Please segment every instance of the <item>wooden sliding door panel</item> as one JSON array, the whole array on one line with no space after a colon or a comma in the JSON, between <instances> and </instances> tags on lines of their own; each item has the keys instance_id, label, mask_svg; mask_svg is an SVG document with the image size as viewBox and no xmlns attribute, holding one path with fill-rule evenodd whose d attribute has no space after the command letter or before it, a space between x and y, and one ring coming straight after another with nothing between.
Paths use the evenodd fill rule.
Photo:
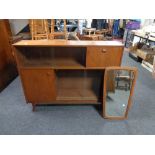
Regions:
<instances>
[{"instance_id":1,"label":"wooden sliding door panel","mask_svg":"<svg viewBox=\"0 0 155 155\"><path fill-rule=\"evenodd\" d=\"M23 85L26 98L28 102L37 103L45 103L53 101L56 99L55 81L55 75L54 70L50 69L22 69L21 72L21 76Z\"/></svg>"},{"instance_id":2,"label":"wooden sliding door panel","mask_svg":"<svg viewBox=\"0 0 155 155\"><path fill-rule=\"evenodd\" d=\"M123 48L121 47L104 46L100 47L87 47L86 64L87 67L101 67L116 66L120 66L122 57Z\"/></svg>"},{"instance_id":3,"label":"wooden sliding door panel","mask_svg":"<svg viewBox=\"0 0 155 155\"><path fill-rule=\"evenodd\" d=\"M101 70L71 70L66 71L62 70L58 70L57 72L56 70L57 80L57 99L60 100L74 101L76 100L81 101L79 100L88 102L90 101L99 102L102 97L102 87L103 71Z\"/></svg>"}]
</instances>

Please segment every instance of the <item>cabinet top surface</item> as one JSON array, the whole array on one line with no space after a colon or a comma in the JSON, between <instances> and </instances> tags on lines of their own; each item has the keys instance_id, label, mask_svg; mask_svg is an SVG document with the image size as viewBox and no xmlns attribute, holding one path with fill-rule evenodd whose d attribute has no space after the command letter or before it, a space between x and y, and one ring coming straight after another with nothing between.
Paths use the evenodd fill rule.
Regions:
<instances>
[{"instance_id":1,"label":"cabinet top surface","mask_svg":"<svg viewBox=\"0 0 155 155\"><path fill-rule=\"evenodd\" d=\"M16 46L125 46L119 41L78 41L62 40L22 40L18 42L12 45Z\"/></svg>"}]
</instances>

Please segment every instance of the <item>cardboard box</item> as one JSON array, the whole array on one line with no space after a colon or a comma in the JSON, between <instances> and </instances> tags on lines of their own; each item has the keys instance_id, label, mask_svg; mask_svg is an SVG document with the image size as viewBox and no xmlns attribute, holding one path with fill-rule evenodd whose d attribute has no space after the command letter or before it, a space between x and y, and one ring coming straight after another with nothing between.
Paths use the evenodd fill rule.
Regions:
<instances>
[{"instance_id":1,"label":"cardboard box","mask_svg":"<svg viewBox=\"0 0 155 155\"><path fill-rule=\"evenodd\" d=\"M155 51L149 50L137 49L137 53L136 53L138 57L139 57L148 62L151 64L153 64L154 57L155 53Z\"/></svg>"}]
</instances>

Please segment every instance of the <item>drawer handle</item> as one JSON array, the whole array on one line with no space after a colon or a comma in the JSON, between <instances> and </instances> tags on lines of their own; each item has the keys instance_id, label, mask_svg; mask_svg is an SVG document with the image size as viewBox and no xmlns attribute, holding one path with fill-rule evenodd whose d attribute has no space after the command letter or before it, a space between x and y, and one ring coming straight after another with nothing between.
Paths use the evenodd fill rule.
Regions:
<instances>
[{"instance_id":1,"label":"drawer handle","mask_svg":"<svg viewBox=\"0 0 155 155\"><path fill-rule=\"evenodd\" d=\"M106 53L108 51L106 49L102 49L102 53Z\"/></svg>"}]
</instances>

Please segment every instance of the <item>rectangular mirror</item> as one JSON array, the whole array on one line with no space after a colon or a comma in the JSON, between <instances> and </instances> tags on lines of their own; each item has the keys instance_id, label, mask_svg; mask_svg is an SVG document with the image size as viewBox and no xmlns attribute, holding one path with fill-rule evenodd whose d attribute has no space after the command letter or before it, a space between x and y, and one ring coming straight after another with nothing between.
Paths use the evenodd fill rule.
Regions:
<instances>
[{"instance_id":1,"label":"rectangular mirror","mask_svg":"<svg viewBox=\"0 0 155 155\"><path fill-rule=\"evenodd\" d=\"M109 67L107 68L106 69L104 79L104 91L103 108L103 112L104 118L119 119L123 119L127 118L128 113L129 109L131 106L131 100L133 93L134 88L137 75L137 69L132 67Z\"/></svg>"}]
</instances>

